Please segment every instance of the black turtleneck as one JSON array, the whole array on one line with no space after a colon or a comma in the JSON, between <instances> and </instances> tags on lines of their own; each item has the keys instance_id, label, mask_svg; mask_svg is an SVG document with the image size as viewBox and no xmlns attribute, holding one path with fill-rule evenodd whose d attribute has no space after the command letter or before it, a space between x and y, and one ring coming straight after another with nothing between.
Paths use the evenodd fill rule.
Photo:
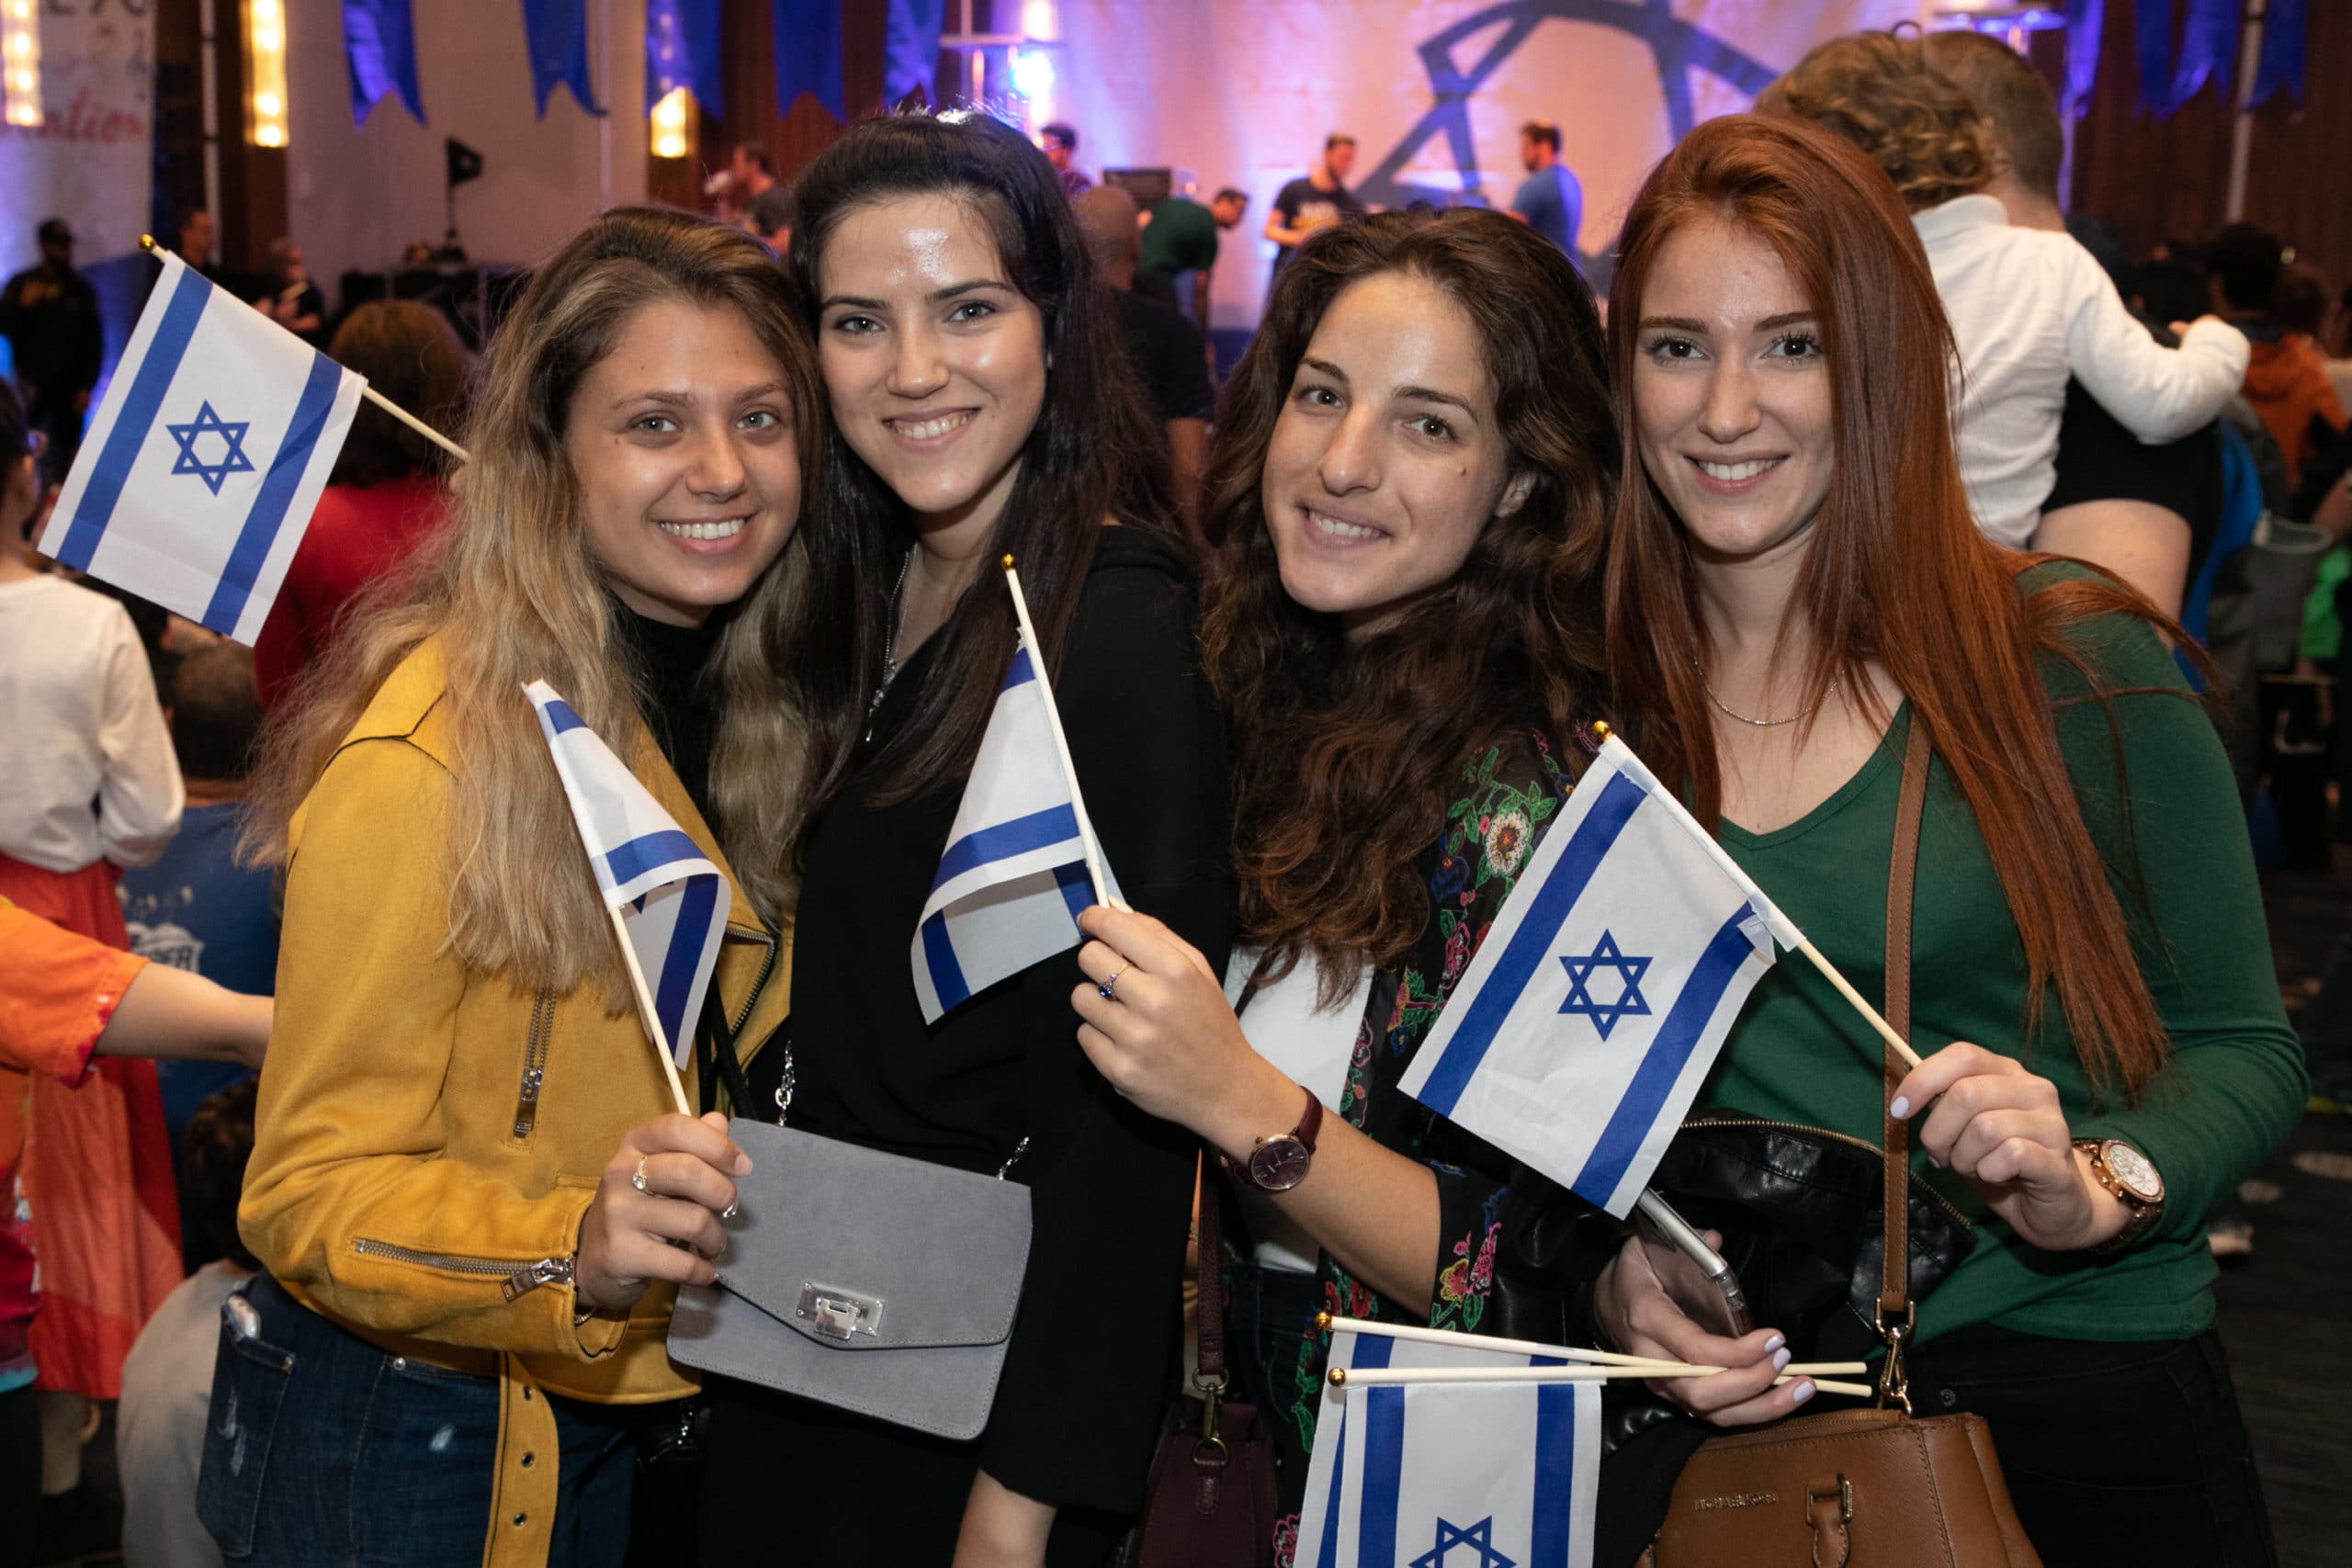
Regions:
<instances>
[{"instance_id":1,"label":"black turtleneck","mask_svg":"<svg viewBox=\"0 0 2352 1568\"><path fill-rule=\"evenodd\" d=\"M647 675L645 719L692 802L707 822L711 819L708 785L714 721L713 700L699 680L722 629L723 620L714 614L701 626L680 626L655 621L616 601L616 622Z\"/></svg>"}]
</instances>

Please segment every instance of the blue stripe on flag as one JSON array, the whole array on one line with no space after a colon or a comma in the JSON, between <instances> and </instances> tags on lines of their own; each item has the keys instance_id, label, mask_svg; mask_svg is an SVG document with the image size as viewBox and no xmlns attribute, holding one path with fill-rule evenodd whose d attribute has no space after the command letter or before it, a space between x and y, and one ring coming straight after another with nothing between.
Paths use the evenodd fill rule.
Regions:
<instances>
[{"instance_id":1,"label":"blue stripe on flag","mask_svg":"<svg viewBox=\"0 0 2352 1568\"><path fill-rule=\"evenodd\" d=\"M1493 969L1470 998L1462 1021L1416 1099L1430 1109L1449 1117L1496 1036L1544 959L1567 917L1633 813L1648 797L1639 784L1622 773L1611 775L1532 900Z\"/></svg>"},{"instance_id":2,"label":"blue stripe on flag","mask_svg":"<svg viewBox=\"0 0 2352 1568\"><path fill-rule=\"evenodd\" d=\"M1073 807L1067 803L978 830L947 846L930 890L934 891L955 877L975 868L1080 836Z\"/></svg>"},{"instance_id":3,"label":"blue stripe on flag","mask_svg":"<svg viewBox=\"0 0 2352 1568\"><path fill-rule=\"evenodd\" d=\"M282 528L296 492L318 445L341 386L342 367L316 352L285 438L267 468L201 622L208 628L225 635L232 634L250 597L254 583Z\"/></svg>"},{"instance_id":4,"label":"blue stripe on flag","mask_svg":"<svg viewBox=\"0 0 2352 1568\"><path fill-rule=\"evenodd\" d=\"M625 884L645 872L681 859L704 859L703 852L686 833L673 828L648 833L620 845L606 853L605 860L616 884Z\"/></svg>"},{"instance_id":5,"label":"blue stripe on flag","mask_svg":"<svg viewBox=\"0 0 2352 1568\"><path fill-rule=\"evenodd\" d=\"M1318 1546L1317 1568L1337 1568L1339 1520L1346 1449L1347 1427L1343 1419L1331 1438L1335 1445L1332 1451L1324 1525ZM1358 1336L1350 1365L1359 1368L1388 1367L1395 1341L1386 1336Z\"/></svg>"},{"instance_id":6,"label":"blue stripe on flag","mask_svg":"<svg viewBox=\"0 0 2352 1568\"><path fill-rule=\"evenodd\" d=\"M662 961L657 985L656 1013L666 1033L662 1043L675 1058L688 1037L685 1012L692 987L713 918L718 886L718 877L699 875L690 878L681 895L668 948Z\"/></svg>"},{"instance_id":7,"label":"blue stripe on flag","mask_svg":"<svg viewBox=\"0 0 2352 1568\"><path fill-rule=\"evenodd\" d=\"M925 919L921 928L925 960L943 1014L959 1006L969 998L970 992L945 928L945 914L943 910Z\"/></svg>"},{"instance_id":8,"label":"blue stripe on flag","mask_svg":"<svg viewBox=\"0 0 2352 1568\"><path fill-rule=\"evenodd\" d=\"M1064 863L1055 868L1056 878L1073 922L1087 908L1095 903L1091 881L1083 861Z\"/></svg>"},{"instance_id":9,"label":"blue stripe on flag","mask_svg":"<svg viewBox=\"0 0 2352 1568\"><path fill-rule=\"evenodd\" d=\"M548 716L549 728L553 735L560 735L570 730L587 728L584 722L566 702L559 698L548 701L544 710Z\"/></svg>"},{"instance_id":10,"label":"blue stripe on flag","mask_svg":"<svg viewBox=\"0 0 2352 1568\"><path fill-rule=\"evenodd\" d=\"M1391 1384L1365 1390L1365 1450L1359 1530L1358 1562L1386 1565L1396 1562L1396 1544L1404 1443L1406 1388Z\"/></svg>"},{"instance_id":11,"label":"blue stripe on flag","mask_svg":"<svg viewBox=\"0 0 2352 1568\"><path fill-rule=\"evenodd\" d=\"M1576 1423L1577 1387L1572 1383L1538 1384L1534 1451L1535 1479L1530 1557L1532 1568L1568 1568L1573 1543Z\"/></svg>"},{"instance_id":12,"label":"blue stripe on flag","mask_svg":"<svg viewBox=\"0 0 2352 1568\"><path fill-rule=\"evenodd\" d=\"M55 558L64 567L85 571L107 528L140 451L149 436L212 292L212 285L193 268L185 268L131 382Z\"/></svg>"},{"instance_id":13,"label":"blue stripe on flag","mask_svg":"<svg viewBox=\"0 0 2352 1568\"><path fill-rule=\"evenodd\" d=\"M1026 646L1017 643L1015 654L1001 689L1007 691L1035 680L1035 672Z\"/></svg>"},{"instance_id":14,"label":"blue stripe on flag","mask_svg":"<svg viewBox=\"0 0 2352 1568\"><path fill-rule=\"evenodd\" d=\"M1644 1142L1694 1047L1711 1021L1732 979L1755 950L1743 927L1757 917L1744 903L1713 935L1663 1021L1572 1188L1589 1201L1605 1207Z\"/></svg>"}]
</instances>

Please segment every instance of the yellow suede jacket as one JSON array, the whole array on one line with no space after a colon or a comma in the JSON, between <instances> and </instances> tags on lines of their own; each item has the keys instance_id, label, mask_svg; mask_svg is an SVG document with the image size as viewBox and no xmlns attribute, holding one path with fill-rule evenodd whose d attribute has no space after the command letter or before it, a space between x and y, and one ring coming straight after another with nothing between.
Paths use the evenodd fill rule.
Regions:
<instances>
[{"instance_id":1,"label":"yellow suede jacket","mask_svg":"<svg viewBox=\"0 0 2352 1568\"><path fill-rule=\"evenodd\" d=\"M555 996L472 970L447 950L444 844L455 758L439 708L445 691L438 646L428 641L397 667L339 749L293 819L273 1036L261 1080L254 1145L240 1211L241 1235L266 1269L301 1303L388 1351L503 1380L500 1476L485 1562L543 1562L555 1501L556 1431L540 1390L605 1404L678 1399L695 1386L663 1350L673 1290L655 1285L623 1321L598 1315L576 1324L567 1266L603 1169L627 1130L673 1109L664 1079L634 1010L612 1014L600 986ZM765 1040L787 1011L790 942L765 930L677 779L641 725L630 749L632 772L727 877L731 908L712 985L747 1048Z\"/></svg>"}]
</instances>

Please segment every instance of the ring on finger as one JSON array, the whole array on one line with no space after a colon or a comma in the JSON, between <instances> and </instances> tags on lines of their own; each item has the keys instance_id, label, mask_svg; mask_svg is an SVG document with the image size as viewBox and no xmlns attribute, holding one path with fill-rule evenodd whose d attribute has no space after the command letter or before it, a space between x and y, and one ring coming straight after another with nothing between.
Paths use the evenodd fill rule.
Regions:
<instances>
[{"instance_id":1,"label":"ring on finger","mask_svg":"<svg viewBox=\"0 0 2352 1568\"><path fill-rule=\"evenodd\" d=\"M1124 963L1097 986L1098 995L1104 999L1116 1000L1115 985L1118 978L1125 974L1131 964Z\"/></svg>"},{"instance_id":2,"label":"ring on finger","mask_svg":"<svg viewBox=\"0 0 2352 1568\"><path fill-rule=\"evenodd\" d=\"M630 1185L640 1193L650 1194L650 1190L648 1182L646 1169L646 1158L640 1157L630 1179Z\"/></svg>"}]
</instances>

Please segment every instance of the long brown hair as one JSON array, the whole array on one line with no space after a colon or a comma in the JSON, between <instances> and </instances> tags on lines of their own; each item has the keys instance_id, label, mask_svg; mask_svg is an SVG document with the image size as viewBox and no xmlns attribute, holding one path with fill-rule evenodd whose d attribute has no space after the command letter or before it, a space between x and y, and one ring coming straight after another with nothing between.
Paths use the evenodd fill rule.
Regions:
<instances>
[{"instance_id":1,"label":"long brown hair","mask_svg":"<svg viewBox=\"0 0 2352 1568\"><path fill-rule=\"evenodd\" d=\"M1233 725L1236 863L1243 933L1267 952L1271 979L1310 953L1325 963L1327 982L1399 960L1430 919L1429 892L1415 864L1435 840L1466 761L1512 730L1543 729L1557 743L1589 716L1600 657L1596 575L1620 448L1610 408L1602 334L1589 288L1559 250L1501 214L1467 210L1377 215L1320 234L1300 248L1275 287L1261 326L1226 389L1205 477L1204 530L1213 554L1202 632L1205 665ZM1277 421L1324 310L1349 285L1386 272L1416 276L1442 289L1475 323L1514 474L1532 475L1532 487L1516 513L1489 521L1453 581L1353 648L1334 617L1304 609L1283 592L1261 496L1261 473Z\"/></svg>"},{"instance_id":2,"label":"long brown hair","mask_svg":"<svg viewBox=\"0 0 2352 1568\"><path fill-rule=\"evenodd\" d=\"M1063 189L1045 155L1012 127L976 111L897 114L854 127L811 162L797 181L790 270L807 333L819 332L822 256L843 219L863 207L899 197L937 194L956 201L991 242L1009 282L1042 312L1046 370L1044 403L1019 457L1020 472L980 558L1014 554L1047 669L1056 671L1105 520L1170 536L1177 533L1163 438L1153 425L1118 337L1114 301L1097 279ZM1013 651L1016 626L1008 593L992 565L982 570L939 630L932 671L892 738L872 757L860 752L869 694L880 677L893 614L892 587L915 536L906 507L829 423L820 447L825 503L807 515L813 602L827 607L825 624L809 626L790 656L805 702L811 740L811 812L860 775L881 804L926 793L967 773Z\"/></svg>"},{"instance_id":3,"label":"long brown hair","mask_svg":"<svg viewBox=\"0 0 2352 1568\"><path fill-rule=\"evenodd\" d=\"M1610 299L1620 419L1636 429L1633 387L1644 289L1668 241L1692 223L1727 220L1774 250L1815 309L1831 376L1835 469L1784 623L1809 626L1816 650L1798 705L1817 707L1834 681L1854 694L1874 691L1863 667L1874 660L1902 692L1976 822L2023 942L2030 978L2023 1021L2030 1039L2053 984L2079 1051L2096 1078L2116 1076L2134 1097L2166 1055L2165 1034L2132 950L2120 906L2076 801L2035 661L2049 657L2074 666L2103 702L2112 695L2080 649L2079 629L2098 616L2121 612L2174 630L2140 595L2106 579L2060 581L2021 595L2017 575L2048 558L2006 552L1973 526L1953 450L1946 372L1956 353L1922 246L1891 182L1854 146L1808 121L1739 115L1701 125L1654 170L1628 211ZM1610 671L1650 768L1667 779L1689 779L1695 816L1712 825L1721 817L1721 774L1698 661L1704 644L1690 539L1627 442L1607 577Z\"/></svg>"},{"instance_id":4,"label":"long brown hair","mask_svg":"<svg viewBox=\"0 0 2352 1568\"><path fill-rule=\"evenodd\" d=\"M687 213L625 208L596 218L539 268L491 343L467 442L471 456L442 550L405 600L379 606L339 633L329 658L269 727L254 784L246 853L266 863L287 858L290 818L393 670L429 639L437 641L446 672L443 708L457 754L447 843L414 850L443 854L450 885L448 944L471 968L561 990L601 978L613 1006L625 1006L628 992L601 898L524 683L545 678L616 752L628 761L647 688L580 519L578 483L562 442L573 392L639 310L664 299L735 311L782 368L808 506L820 415L815 370L772 256L756 239ZM743 889L763 919L775 919L791 896L790 840L800 800L804 736L786 671L771 651L804 617L806 559L797 534L774 564L729 610L704 677L716 697L710 788L714 829Z\"/></svg>"},{"instance_id":5,"label":"long brown hair","mask_svg":"<svg viewBox=\"0 0 2352 1568\"><path fill-rule=\"evenodd\" d=\"M367 378L371 388L435 428L447 431L462 423L468 363L462 344L445 316L416 300L369 301L357 307L336 332L327 350L330 358ZM416 475L441 473L447 459L442 448L373 404L363 401L330 474L332 483L365 486Z\"/></svg>"}]
</instances>

